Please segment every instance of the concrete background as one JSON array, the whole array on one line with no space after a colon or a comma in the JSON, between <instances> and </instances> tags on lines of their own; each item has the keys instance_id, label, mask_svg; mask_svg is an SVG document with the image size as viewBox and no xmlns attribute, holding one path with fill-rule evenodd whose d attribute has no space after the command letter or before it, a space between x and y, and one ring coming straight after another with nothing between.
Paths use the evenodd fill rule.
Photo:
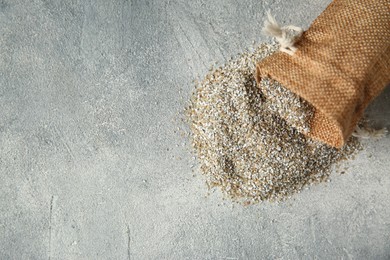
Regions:
<instances>
[{"instance_id":1,"label":"concrete background","mask_svg":"<svg viewBox=\"0 0 390 260\"><path fill-rule=\"evenodd\" d=\"M90 1L64 0L0 0L0 259L390 259L390 136L379 141L365 140L365 150L345 166L346 174L333 173L332 182L315 186L284 203L276 204L266 203L245 207L225 201L217 190L208 196L204 180L193 168L194 160L189 150L188 141L179 134L184 127L178 118L193 88L192 80L205 74L214 61L220 63L256 42L267 41L260 33L265 11L270 9L281 22L308 27L327 5L329 0L282 1L248 0L144 1L111 0ZM369 108L369 114L377 126L390 126L390 92L388 88Z\"/></svg>"}]
</instances>

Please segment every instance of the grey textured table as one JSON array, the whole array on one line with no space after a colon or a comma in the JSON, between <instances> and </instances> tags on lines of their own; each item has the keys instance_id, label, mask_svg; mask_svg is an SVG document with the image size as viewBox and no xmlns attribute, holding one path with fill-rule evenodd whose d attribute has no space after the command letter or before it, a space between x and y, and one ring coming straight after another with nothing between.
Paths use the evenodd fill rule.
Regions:
<instances>
[{"instance_id":1,"label":"grey textured table","mask_svg":"<svg viewBox=\"0 0 390 260\"><path fill-rule=\"evenodd\" d=\"M329 0L281 1L245 0L241 1L153 1L1 0L0 8L0 259L390 259L390 136L379 141L365 140L365 149L349 164L345 174L332 174L332 182L315 186L284 203L278 204L265 203L249 207L238 206L223 200L219 191L206 196L207 190L202 177L192 173L193 156L188 152L188 142L175 132L182 126L175 119L184 106L193 87L192 80L205 74L214 61L220 63L256 42L269 40L260 34L265 11L271 9L280 22L294 24L307 28L328 4ZM367 111L376 125L390 127L390 92L388 88Z\"/></svg>"}]
</instances>

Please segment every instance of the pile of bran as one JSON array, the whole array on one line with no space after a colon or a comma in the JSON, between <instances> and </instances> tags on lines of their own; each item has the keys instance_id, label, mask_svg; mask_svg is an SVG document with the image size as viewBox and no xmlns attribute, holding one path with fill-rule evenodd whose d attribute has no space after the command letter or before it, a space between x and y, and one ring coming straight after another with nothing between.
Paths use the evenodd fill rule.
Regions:
<instances>
[{"instance_id":1,"label":"pile of bran","mask_svg":"<svg viewBox=\"0 0 390 260\"><path fill-rule=\"evenodd\" d=\"M313 108L299 97L275 81L265 78L258 86L255 80L255 67L259 61L275 52L279 47L274 44L262 44L252 52L246 52L231 60L224 65L210 72L202 81L198 82L186 112L191 131L192 146L196 153L201 172L205 175L209 187L220 187L224 193L234 200L240 201L246 204L267 200L283 200L298 192L307 185L324 181L328 179L332 166L341 160L347 158L360 148L357 138L351 137L345 146L340 149L333 148L301 134L310 132L310 120L313 114Z\"/></svg>"}]
</instances>

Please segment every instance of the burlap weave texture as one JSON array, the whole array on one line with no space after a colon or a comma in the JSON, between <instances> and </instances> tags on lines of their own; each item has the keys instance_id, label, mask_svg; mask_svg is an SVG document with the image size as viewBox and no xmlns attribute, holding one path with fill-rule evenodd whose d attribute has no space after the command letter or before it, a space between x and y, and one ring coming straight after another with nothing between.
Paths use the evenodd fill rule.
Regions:
<instances>
[{"instance_id":1,"label":"burlap weave texture","mask_svg":"<svg viewBox=\"0 0 390 260\"><path fill-rule=\"evenodd\" d=\"M259 83L262 77L269 77L276 80L309 102L315 109L315 113L311 123L310 137L320 140L334 147L342 147L353 131L368 104L381 92L390 81L390 0L334 0L303 34L296 44L298 50L292 56L282 52L278 52L263 60L257 66L256 79Z\"/></svg>"}]
</instances>

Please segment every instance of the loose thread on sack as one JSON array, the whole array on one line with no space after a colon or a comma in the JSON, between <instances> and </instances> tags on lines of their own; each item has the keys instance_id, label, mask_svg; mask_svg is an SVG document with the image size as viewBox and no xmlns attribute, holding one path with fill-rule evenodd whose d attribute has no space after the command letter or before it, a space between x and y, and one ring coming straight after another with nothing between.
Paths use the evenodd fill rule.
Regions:
<instances>
[{"instance_id":1,"label":"loose thread on sack","mask_svg":"<svg viewBox=\"0 0 390 260\"><path fill-rule=\"evenodd\" d=\"M284 52L290 55L293 55L297 49L294 45L296 41L300 38L303 33L303 29L299 27L293 25L289 25L281 27L276 20L272 15L269 10L267 13L267 20L265 20L264 25L262 32L267 35L275 38L280 45L280 51ZM296 33L292 33L292 31L295 32Z\"/></svg>"},{"instance_id":2,"label":"loose thread on sack","mask_svg":"<svg viewBox=\"0 0 390 260\"><path fill-rule=\"evenodd\" d=\"M378 139L382 138L386 136L388 132L387 128L375 129L367 127L363 127L357 126L356 127L353 133L352 132L352 136L363 139L369 139L371 138Z\"/></svg>"}]
</instances>

